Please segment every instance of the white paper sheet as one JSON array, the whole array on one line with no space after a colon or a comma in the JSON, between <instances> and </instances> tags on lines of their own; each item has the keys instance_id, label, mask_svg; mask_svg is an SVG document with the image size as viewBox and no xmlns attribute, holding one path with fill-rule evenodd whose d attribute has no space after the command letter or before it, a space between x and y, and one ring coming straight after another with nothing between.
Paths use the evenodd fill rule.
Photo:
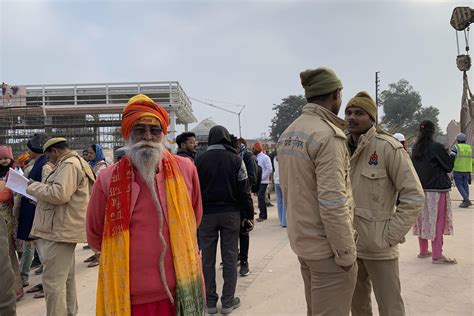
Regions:
<instances>
[{"instance_id":1,"label":"white paper sheet","mask_svg":"<svg viewBox=\"0 0 474 316\"><path fill-rule=\"evenodd\" d=\"M37 202L37 199L33 196L29 195L26 191L26 189L28 185L29 180L23 176L23 174L18 171L14 169L10 168L8 176L8 179L6 183L6 187L13 191L22 195L36 202Z\"/></svg>"}]
</instances>

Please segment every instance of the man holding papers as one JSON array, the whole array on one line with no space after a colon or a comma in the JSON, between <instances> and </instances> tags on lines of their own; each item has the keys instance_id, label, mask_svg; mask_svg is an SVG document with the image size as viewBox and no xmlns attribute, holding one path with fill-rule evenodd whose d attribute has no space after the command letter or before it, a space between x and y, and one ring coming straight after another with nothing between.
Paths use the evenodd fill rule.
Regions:
<instances>
[{"instance_id":1,"label":"man holding papers","mask_svg":"<svg viewBox=\"0 0 474 316\"><path fill-rule=\"evenodd\" d=\"M65 138L53 138L44 143L43 150L49 159L55 166L49 175L40 182L32 180L26 191L38 199L31 235L41 238L36 242L42 256L44 267L43 276L43 285L46 302L47 315L77 315L77 300L75 284L74 259L74 251L77 243L82 243L86 242L85 222L86 210L90 192L95 179L94 175L87 162L74 151L70 150Z\"/></svg>"}]
</instances>

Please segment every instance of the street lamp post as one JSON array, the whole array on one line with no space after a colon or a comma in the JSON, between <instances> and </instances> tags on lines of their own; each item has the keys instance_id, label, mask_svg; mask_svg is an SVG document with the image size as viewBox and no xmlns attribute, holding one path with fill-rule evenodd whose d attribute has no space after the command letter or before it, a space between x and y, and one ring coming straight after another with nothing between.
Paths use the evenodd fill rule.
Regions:
<instances>
[{"instance_id":1,"label":"street lamp post","mask_svg":"<svg viewBox=\"0 0 474 316\"><path fill-rule=\"evenodd\" d=\"M198 99L191 97L190 98L191 100L210 106L221 110L230 113L237 115L238 119L239 135L239 137L242 137L241 130L241 114L244 109L246 107L245 105L237 104L232 104L234 105L242 107L241 108L239 112L234 111L221 107L209 102L202 101Z\"/></svg>"}]
</instances>

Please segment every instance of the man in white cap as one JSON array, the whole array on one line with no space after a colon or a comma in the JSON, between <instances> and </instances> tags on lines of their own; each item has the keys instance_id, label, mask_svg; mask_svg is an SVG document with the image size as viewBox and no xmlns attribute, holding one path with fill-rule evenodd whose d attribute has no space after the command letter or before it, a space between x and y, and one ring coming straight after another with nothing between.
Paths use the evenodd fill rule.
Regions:
<instances>
[{"instance_id":1,"label":"man in white cap","mask_svg":"<svg viewBox=\"0 0 474 316\"><path fill-rule=\"evenodd\" d=\"M76 315L78 310L75 280L75 251L76 243L86 243L86 225L85 221L87 205L90 193L95 177L87 162L74 151L70 150L65 138L53 138L44 143L43 150L50 162L54 164L54 168L48 176L40 182L31 180L26 192L38 199L31 235L38 238L37 246L42 258L44 268L42 278L46 302L47 316L66 315Z\"/></svg>"},{"instance_id":2,"label":"man in white cap","mask_svg":"<svg viewBox=\"0 0 474 316\"><path fill-rule=\"evenodd\" d=\"M408 152L408 148L406 140L404 135L400 133L396 133L392 135L402 144L402 145L407 152Z\"/></svg>"},{"instance_id":3,"label":"man in white cap","mask_svg":"<svg viewBox=\"0 0 474 316\"><path fill-rule=\"evenodd\" d=\"M466 144L466 135L463 133L459 133L456 137L457 144L452 146L450 155L454 160L454 164L453 175L456 186L463 199L463 200L459 207L466 208L472 205L472 203L469 199L469 185L471 176L472 168L472 149L470 144Z\"/></svg>"}]
</instances>

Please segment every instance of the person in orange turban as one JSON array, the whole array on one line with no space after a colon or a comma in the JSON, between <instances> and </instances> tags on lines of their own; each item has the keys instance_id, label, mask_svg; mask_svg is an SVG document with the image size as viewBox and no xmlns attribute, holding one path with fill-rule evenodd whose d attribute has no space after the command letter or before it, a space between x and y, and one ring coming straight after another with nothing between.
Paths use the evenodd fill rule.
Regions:
<instances>
[{"instance_id":1,"label":"person in orange turban","mask_svg":"<svg viewBox=\"0 0 474 316\"><path fill-rule=\"evenodd\" d=\"M17 160L18 164L21 168L24 168L27 163L31 158L31 157L28 152L23 152L18 156Z\"/></svg>"},{"instance_id":2,"label":"person in orange turban","mask_svg":"<svg viewBox=\"0 0 474 316\"><path fill-rule=\"evenodd\" d=\"M257 154L263 151L263 147L262 145L258 140L253 146L253 150L255 151L254 154L256 153Z\"/></svg>"},{"instance_id":3,"label":"person in orange turban","mask_svg":"<svg viewBox=\"0 0 474 316\"><path fill-rule=\"evenodd\" d=\"M121 132L125 140L128 140L132 129L134 125L139 123L151 125L161 125L164 134L166 135L169 122L169 116L165 109L164 109L147 96L143 94L138 94L129 100L122 114Z\"/></svg>"},{"instance_id":4,"label":"person in orange turban","mask_svg":"<svg viewBox=\"0 0 474 316\"><path fill-rule=\"evenodd\" d=\"M153 315L204 315L204 298L201 262L197 240L197 232L202 216L202 202L199 183L199 177L195 166L190 159L171 154L164 145L164 136L167 132L169 120L167 112L147 96L140 94L130 99L122 114L121 132L126 142L125 155L119 162L101 171L89 200L87 215L87 227L88 243L91 248L100 253L100 264L96 300L96 316L115 315L149 315L148 311L154 310ZM147 249L147 260L143 260L141 249ZM161 203L163 197L167 203Z\"/></svg>"}]
</instances>

